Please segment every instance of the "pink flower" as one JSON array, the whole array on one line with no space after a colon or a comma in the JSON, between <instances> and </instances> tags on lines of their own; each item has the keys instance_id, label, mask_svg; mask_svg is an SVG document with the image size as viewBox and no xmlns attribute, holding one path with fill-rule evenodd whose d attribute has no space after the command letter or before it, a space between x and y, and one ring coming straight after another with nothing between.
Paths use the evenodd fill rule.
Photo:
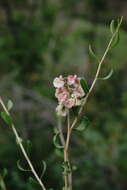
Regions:
<instances>
[{"instance_id":1,"label":"pink flower","mask_svg":"<svg viewBox=\"0 0 127 190\"><path fill-rule=\"evenodd\" d=\"M72 85L78 82L78 80L76 79L78 79L77 76L78 75L68 75L67 80L68 85Z\"/></svg>"},{"instance_id":2,"label":"pink flower","mask_svg":"<svg viewBox=\"0 0 127 190\"><path fill-rule=\"evenodd\" d=\"M61 93L60 93L57 98L58 98L58 101L62 103L66 101L68 97L68 94L65 92Z\"/></svg>"},{"instance_id":3,"label":"pink flower","mask_svg":"<svg viewBox=\"0 0 127 190\"><path fill-rule=\"evenodd\" d=\"M57 97L58 101L62 103L67 100L68 96L69 98L69 93L66 87L61 87L63 88L57 88L56 91L55 96Z\"/></svg>"},{"instance_id":4,"label":"pink flower","mask_svg":"<svg viewBox=\"0 0 127 190\"><path fill-rule=\"evenodd\" d=\"M70 110L72 107L79 106L81 105L83 98L85 94L84 91L81 86L80 82L80 78L75 75L68 75L67 79L62 76L56 77L53 82L54 85L56 89L55 95L58 100L59 105L58 105L56 109L57 115L66 116L69 108Z\"/></svg>"},{"instance_id":5,"label":"pink flower","mask_svg":"<svg viewBox=\"0 0 127 190\"><path fill-rule=\"evenodd\" d=\"M55 78L53 82L54 87L59 88L63 87L65 83L64 80L64 79L60 74L60 76Z\"/></svg>"},{"instance_id":6,"label":"pink flower","mask_svg":"<svg viewBox=\"0 0 127 190\"><path fill-rule=\"evenodd\" d=\"M76 98L83 97L85 95L84 91L80 85L78 87L73 90L72 96L78 97Z\"/></svg>"},{"instance_id":7,"label":"pink flower","mask_svg":"<svg viewBox=\"0 0 127 190\"><path fill-rule=\"evenodd\" d=\"M64 105L68 108L73 108L71 107L75 106L75 99L73 98L69 98L68 100L64 102Z\"/></svg>"}]
</instances>

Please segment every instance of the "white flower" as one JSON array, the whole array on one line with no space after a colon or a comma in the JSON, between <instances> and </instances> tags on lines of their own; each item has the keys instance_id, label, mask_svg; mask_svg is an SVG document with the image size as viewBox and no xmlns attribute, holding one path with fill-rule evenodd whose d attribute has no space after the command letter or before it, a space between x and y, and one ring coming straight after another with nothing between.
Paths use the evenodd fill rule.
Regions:
<instances>
[{"instance_id":1,"label":"white flower","mask_svg":"<svg viewBox=\"0 0 127 190\"><path fill-rule=\"evenodd\" d=\"M61 75L60 77L56 77L53 82L54 87L59 88L63 87L65 83L63 77Z\"/></svg>"}]
</instances>

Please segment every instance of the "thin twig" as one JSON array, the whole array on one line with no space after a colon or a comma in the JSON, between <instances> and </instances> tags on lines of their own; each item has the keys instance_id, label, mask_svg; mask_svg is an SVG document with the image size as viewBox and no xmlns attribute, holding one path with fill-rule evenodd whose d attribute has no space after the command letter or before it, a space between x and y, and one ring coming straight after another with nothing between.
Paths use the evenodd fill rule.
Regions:
<instances>
[{"instance_id":1,"label":"thin twig","mask_svg":"<svg viewBox=\"0 0 127 190\"><path fill-rule=\"evenodd\" d=\"M62 128L61 118L59 116L58 121L58 127L57 127L59 131L61 144L62 144L64 148L65 144L65 141Z\"/></svg>"},{"instance_id":2,"label":"thin twig","mask_svg":"<svg viewBox=\"0 0 127 190\"><path fill-rule=\"evenodd\" d=\"M105 58L107 55L111 47L113 41L117 34L118 34L121 23L122 23L123 17L121 17L121 19L117 27L115 32L113 34L104 53L99 63L95 77L91 86L88 93L87 94L81 107L78 113L78 115L74 120L71 126L71 128L72 130L80 119L81 116L84 109L85 103L86 105L87 100L91 93L98 79L98 77L100 73L101 68Z\"/></svg>"},{"instance_id":3,"label":"thin twig","mask_svg":"<svg viewBox=\"0 0 127 190\"><path fill-rule=\"evenodd\" d=\"M32 164L26 152L22 143L22 141L18 134L14 125L13 123L11 126L14 134L16 138L16 140L25 158L31 170L31 171L42 188L43 190L47 190L46 189L44 185L39 177ZM10 114L5 105L1 97L0 98L0 104L1 104L3 108L7 115L8 114L10 117Z\"/></svg>"},{"instance_id":4,"label":"thin twig","mask_svg":"<svg viewBox=\"0 0 127 190\"><path fill-rule=\"evenodd\" d=\"M7 190L6 187L4 180L1 174L0 175L0 189L3 190Z\"/></svg>"}]
</instances>

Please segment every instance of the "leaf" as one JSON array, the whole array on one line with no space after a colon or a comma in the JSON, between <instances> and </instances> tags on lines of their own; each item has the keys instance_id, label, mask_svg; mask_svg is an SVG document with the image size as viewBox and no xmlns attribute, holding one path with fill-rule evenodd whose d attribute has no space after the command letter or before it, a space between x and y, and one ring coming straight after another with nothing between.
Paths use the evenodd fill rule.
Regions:
<instances>
[{"instance_id":1,"label":"leaf","mask_svg":"<svg viewBox=\"0 0 127 190\"><path fill-rule=\"evenodd\" d=\"M28 178L30 179L28 179L31 184L35 184L39 185L39 184L34 178L30 177Z\"/></svg>"},{"instance_id":2,"label":"leaf","mask_svg":"<svg viewBox=\"0 0 127 190\"><path fill-rule=\"evenodd\" d=\"M111 77L113 73L113 69L111 69L107 76L101 78L97 78L103 80L107 80Z\"/></svg>"},{"instance_id":3,"label":"leaf","mask_svg":"<svg viewBox=\"0 0 127 190\"><path fill-rule=\"evenodd\" d=\"M68 173L72 172L71 171L70 163L68 161L64 161L61 166L62 166L63 169L66 169L67 174ZM66 176L66 173L65 174Z\"/></svg>"},{"instance_id":4,"label":"leaf","mask_svg":"<svg viewBox=\"0 0 127 190\"><path fill-rule=\"evenodd\" d=\"M77 166L75 165L73 165L72 168L73 171L76 171L77 170Z\"/></svg>"},{"instance_id":5,"label":"leaf","mask_svg":"<svg viewBox=\"0 0 127 190\"><path fill-rule=\"evenodd\" d=\"M96 61L97 62L99 62L99 59L98 58L93 51L91 45L89 45L89 53L90 57Z\"/></svg>"},{"instance_id":6,"label":"leaf","mask_svg":"<svg viewBox=\"0 0 127 190\"><path fill-rule=\"evenodd\" d=\"M13 102L10 100L8 100L7 107L8 111L10 111L11 110L13 106Z\"/></svg>"},{"instance_id":7,"label":"leaf","mask_svg":"<svg viewBox=\"0 0 127 190\"><path fill-rule=\"evenodd\" d=\"M2 173L2 177L5 178L8 174L8 170L5 168L4 168Z\"/></svg>"},{"instance_id":8,"label":"leaf","mask_svg":"<svg viewBox=\"0 0 127 190\"><path fill-rule=\"evenodd\" d=\"M58 138L60 134L61 133L57 132L56 133L53 138L53 142L55 146L55 147L59 149L64 148L63 146L59 144L58 139Z\"/></svg>"},{"instance_id":9,"label":"leaf","mask_svg":"<svg viewBox=\"0 0 127 190\"><path fill-rule=\"evenodd\" d=\"M81 86L85 93L88 93L89 92L89 88L87 83L85 79L81 78L80 82Z\"/></svg>"},{"instance_id":10,"label":"leaf","mask_svg":"<svg viewBox=\"0 0 127 190\"><path fill-rule=\"evenodd\" d=\"M43 169L41 174L41 178L40 176L41 179L44 175L46 171L47 166L45 161L43 159L42 162L41 162L43 167L41 168Z\"/></svg>"},{"instance_id":11,"label":"leaf","mask_svg":"<svg viewBox=\"0 0 127 190\"><path fill-rule=\"evenodd\" d=\"M119 42L120 41L120 37L119 32L118 32L110 47L110 49L115 48Z\"/></svg>"},{"instance_id":12,"label":"leaf","mask_svg":"<svg viewBox=\"0 0 127 190\"><path fill-rule=\"evenodd\" d=\"M19 170L26 172L30 172L32 170L28 169L25 169L21 166L20 161L19 159L17 162L17 166Z\"/></svg>"},{"instance_id":13,"label":"leaf","mask_svg":"<svg viewBox=\"0 0 127 190\"><path fill-rule=\"evenodd\" d=\"M27 153L30 154L32 150L32 144L30 140L28 140L26 141L27 145Z\"/></svg>"},{"instance_id":14,"label":"leaf","mask_svg":"<svg viewBox=\"0 0 127 190\"><path fill-rule=\"evenodd\" d=\"M59 149L55 149L55 151L56 155L62 158L64 158L64 154L63 151L62 151Z\"/></svg>"},{"instance_id":15,"label":"leaf","mask_svg":"<svg viewBox=\"0 0 127 190\"><path fill-rule=\"evenodd\" d=\"M113 19L110 24L110 28L111 34L113 34L115 30L115 21Z\"/></svg>"},{"instance_id":16,"label":"leaf","mask_svg":"<svg viewBox=\"0 0 127 190\"><path fill-rule=\"evenodd\" d=\"M85 130L90 124L90 122L88 118L84 116L79 125L77 125L79 126L74 128L74 129L81 132Z\"/></svg>"},{"instance_id":17,"label":"leaf","mask_svg":"<svg viewBox=\"0 0 127 190\"><path fill-rule=\"evenodd\" d=\"M12 125L13 124L11 116L5 112L1 112L1 116L4 121L9 125Z\"/></svg>"}]
</instances>

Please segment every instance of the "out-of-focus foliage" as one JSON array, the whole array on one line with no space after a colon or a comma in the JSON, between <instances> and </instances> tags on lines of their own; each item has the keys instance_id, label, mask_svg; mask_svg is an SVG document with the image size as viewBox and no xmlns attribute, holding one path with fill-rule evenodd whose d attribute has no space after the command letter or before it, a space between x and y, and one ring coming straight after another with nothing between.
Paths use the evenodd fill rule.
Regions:
<instances>
[{"instance_id":1,"label":"out-of-focus foliage","mask_svg":"<svg viewBox=\"0 0 127 190\"><path fill-rule=\"evenodd\" d=\"M106 190L122 190L127 189L127 184L126 180L127 172L127 132L126 128L127 124L127 78L126 69L127 65L126 42L127 41L125 21L127 17L126 11L127 5L127 1L103 0L32 0L21 0L17 1L1 0L0 6L0 92L6 103L8 99L12 99L14 103L14 107L12 112L18 131L24 140L29 139L32 141L33 145L30 158L41 175L41 160L47 161L47 170L44 176L44 182L49 187L60 190L62 186L62 180L61 176L62 168L59 166L62 160L58 153L55 149L52 141L54 128L57 124L56 118L54 112L56 104L52 82L53 78L61 74L75 73L86 78L90 85L98 65L89 57L88 50L89 43L100 57L103 53L110 37L109 24L111 20L121 15L124 15L124 22L120 34L121 39L119 45L109 53L102 70L101 77L106 76L112 67L114 71L112 78L107 81L99 81L87 105L86 116L91 120L91 124L84 133L76 132L72 138L71 145L72 163L77 166L77 170L73 174L74 189L81 190L85 189ZM8 176L4 179L7 189L22 190L30 190L39 189L39 187L32 186L28 181L29 172L23 173L17 169L16 161L22 156L18 148L15 144L15 139L9 127L0 118L0 174L6 166L8 170ZM24 160L23 164L27 169L27 165Z\"/></svg>"}]
</instances>

